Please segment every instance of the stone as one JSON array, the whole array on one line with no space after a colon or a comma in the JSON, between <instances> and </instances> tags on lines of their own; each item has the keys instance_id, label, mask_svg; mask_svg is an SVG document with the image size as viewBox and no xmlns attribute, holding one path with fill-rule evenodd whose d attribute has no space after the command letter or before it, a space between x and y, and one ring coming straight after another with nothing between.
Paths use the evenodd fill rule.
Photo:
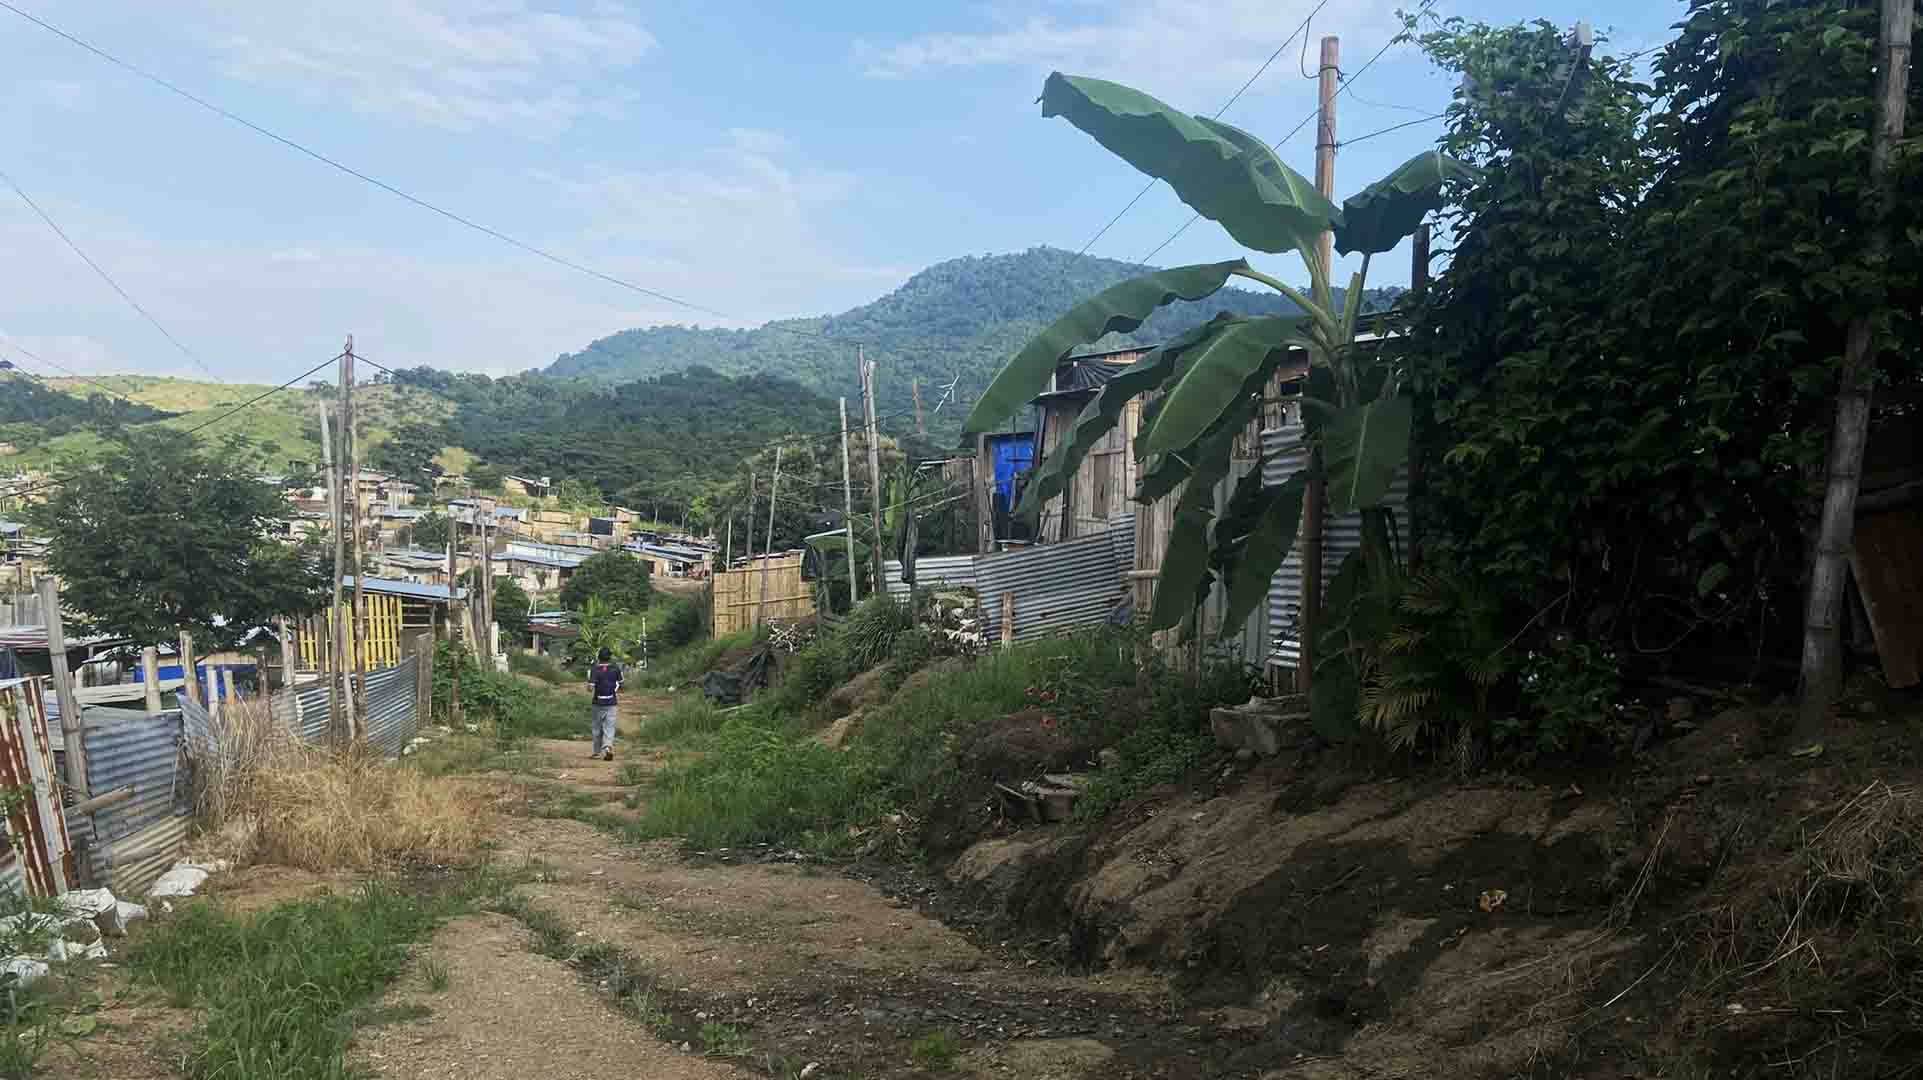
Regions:
<instances>
[{"instance_id":1,"label":"stone","mask_svg":"<svg viewBox=\"0 0 1923 1080\"><path fill-rule=\"evenodd\" d=\"M112 907L103 910L94 916L93 922L104 936L124 936L130 923L148 918L148 910L142 905L118 900Z\"/></svg>"},{"instance_id":2,"label":"stone","mask_svg":"<svg viewBox=\"0 0 1923 1080\"><path fill-rule=\"evenodd\" d=\"M179 863L160 876L148 893L149 897L188 897L194 895L210 875L206 869L187 863Z\"/></svg>"}]
</instances>

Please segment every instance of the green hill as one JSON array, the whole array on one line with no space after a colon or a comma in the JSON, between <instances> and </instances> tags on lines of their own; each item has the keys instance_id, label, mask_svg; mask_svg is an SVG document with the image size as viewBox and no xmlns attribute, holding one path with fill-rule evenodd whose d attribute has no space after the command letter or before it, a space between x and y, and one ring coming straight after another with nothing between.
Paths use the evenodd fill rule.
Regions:
<instances>
[{"instance_id":1,"label":"green hill","mask_svg":"<svg viewBox=\"0 0 1923 1080\"><path fill-rule=\"evenodd\" d=\"M1070 307L1105 288L1151 268L1043 247L1016 254L958 258L933 265L881 299L838 315L779 321L746 330L669 326L622 331L558 358L546 373L614 382L700 366L725 374L764 373L786 376L829 397L856 395L854 356L858 344L878 364L877 395L881 413L904 414L913 407L911 383L919 381L925 405L932 410L943 386L958 376L957 395L970 402L1002 363ZM1287 314L1296 309L1287 299L1230 288L1198 303L1179 303L1159 311L1135 335L1110 337L1101 348L1166 340L1224 310L1242 314ZM930 423L931 435L953 437L966 409L947 408ZM1400 290L1371 290L1370 301L1385 302Z\"/></svg>"}]
</instances>

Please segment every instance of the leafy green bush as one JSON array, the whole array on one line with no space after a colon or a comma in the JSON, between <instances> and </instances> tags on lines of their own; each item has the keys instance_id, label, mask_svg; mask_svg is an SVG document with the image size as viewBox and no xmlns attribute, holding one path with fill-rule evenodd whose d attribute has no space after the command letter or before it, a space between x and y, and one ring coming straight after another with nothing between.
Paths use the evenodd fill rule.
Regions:
<instances>
[{"instance_id":1,"label":"leafy green bush","mask_svg":"<svg viewBox=\"0 0 1923 1080\"><path fill-rule=\"evenodd\" d=\"M565 669L553 657L520 650L511 650L508 654L510 671L531 676L551 684L558 685L574 681L576 677Z\"/></svg>"},{"instance_id":2,"label":"leafy green bush","mask_svg":"<svg viewBox=\"0 0 1923 1080\"><path fill-rule=\"evenodd\" d=\"M747 647L755 642L756 634L753 629L745 629L720 638L693 641L664 655L652 656L647 672L637 672L633 679L635 684L647 687L664 687L689 685L716 667L722 657L730 651Z\"/></svg>"},{"instance_id":3,"label":"leafy green bush","mask_svg":"<svg viewBox=\"0 0 1923 1080\"><path fill-rule=\"evenodd\" d=\"M851 658L846 637L840 633L823 634L782 662L778 679L771 693L773 707L796 717L809 717L828 694L861 669L856 667Z\"/></svg>"},{"instance_id":4,"label":"leafy green bush","mask_svg":"<svg viewBox=\"0 0 1923 1080\"><path fill-rule=\"evenodd\" d=\"M437 644L432 694L433 712L438 720L451 723L455 672L458 667L462 722L488 726L500 742L526 737L569 738L585 737L588 732L586 708L581 698L557 691L536 687L513 675L484 670L460 644L442 641Z\"/></svg>"},{"instance_id":5,"label":"leafy green bush","mask_svg":"<svg viewBox=\"0 0 1923 1080\"><path fill-rule=\"evenodd\" d=\"M664 652L682 647L702 637L708 630L709 614L705 603L686 598L658 595L649 611L648 633L650 650Z\"/></svg>"},{"instance_id":6,"label":"leafy green bush","mask_svg":"<svg viewBox=\"0 0 1923 1080\"><path fill-rule=\"evenodd\" d=\"M912 614L904 605L898 604L886 594L877 594L869 597L852 613L836 633L842 640L846 649L851 672L867 671L890 657L897 636L914 627Z\"/></svg>"},{"instance_id":7,"label":"leafy green bush","mask_svg":"<svg viewBox=\"0 0 1923 1080\"><path fill-rule=\"evenodd\" d=\"M909 676L920 670L941 653L940 641L926 629L914 628L898 635L892 648L889 662L883 676L883 685L891 693L897 691Z\"/></svg>"},{"instance_id":8,"label":"leafy green bush","mask_svg":"<svg viewBox=\"0 0 1923 1080\"><path fill-rule=\"evenodd\" d=\"M627 552L612 550L592 555L575 569L559 593L560 604L569 610L582 611L590 598L599 598L614 612L637 613L648 608L652 597L648 565Z\"/></svg>"}]
</instances>

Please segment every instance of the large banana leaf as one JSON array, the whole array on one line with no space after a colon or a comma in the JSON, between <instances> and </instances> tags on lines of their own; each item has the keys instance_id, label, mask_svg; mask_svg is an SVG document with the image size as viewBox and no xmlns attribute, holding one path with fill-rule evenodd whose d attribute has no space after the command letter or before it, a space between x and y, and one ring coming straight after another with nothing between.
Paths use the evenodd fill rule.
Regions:
<instances>
[{"instance_id":1,"label":"large banana leaf","mask_svg":"<svg viewBox=\"0 0 1923 1080\"><path fill-rule=\"evenodd\" d=\"M1235 317L1223 312L1209 322L1186 333L1114 375L1085 406L1060 446L1051 450L1026 489L1020 508L1023 513L1035 513L1047 500L1061 493L1092 447L1114 428L1129 400L1161 385L1173 371L1180 355L1223 323L1234 321Z\"/></svg>"},{"instance_id":2,"label":"large banana leaf","mask_svg":"<svg viewBox=\"0 0 1923 1080\"><path fill-rule=\"evenodd\" d=\"M1175 512L1158 577L1150 623L1151 630L1165 630L1175 626L1195 608L1196 595L1208 574L1209 528L1213 495L1210 485L1194 485L1186 491Z\"/></svg>"},{"instance_id":3,"label":"large banana leaf","mask_svg":"<svg viewBox=\"0 0 1923 1080\"><path fill-rule=\"evenodd\" d=\"M1327 419L1322 429L1324 457L1330 513L1339 515L1380 504L1387 495L1398 469L1407 463L1411 439L1412 403L1407 396L1373 401L1339 411Z\"/></svg>"},{"instance_id":4,"label":"large banana leaf","mask_svg":"<svg viewBox=\"0 0 1923 1080\"><path fill-rule=\"evenodd\" d=\"M1264 142L1233 126L1178 111L1150 95L1121 84L1056 72L1046 80L1041 100L1045 117L1062 116L1142 172L1168 183L1183 201L1203 216L1218 222L1243 246L1270 253L1291 252L1311 243L1343 214L1308 181L1283 163Z\"/></svg>"},{"instance_id":5,"label":"large banana leaf","mask_svg":"<svg viewBox=\"0 0 1923 1080\"><path fill-rule=\"evenodd\" d=\"M1190 351L1184 373L1169 393L1145 442L1145 449L1152 454L1177 450L1190 444L1245 395L1253 376L1274 367L1268 362L1277 351L1292 343L1307 348L1309 343L1303 331L1307 316L1277 317L1251 318L1223 329ZM1258 393L1267 379L1256 380Z\"/></svg>"},{"instance_id":6,"label":"large banana leaf","mask_svg":"<svg viewBox=\"0 0 1923 1080\"><path fill-rule=\"evenodd\" d=\"M1248 266L1242 259L1225 262L1179 267L1124 281L1079 304L1022 349L997 375L972 409L964 428L967 433L985 431L1012 415L1047 386L1056 364L1074 348L1098 339L1108 332L1132 332L1156 309L1178 299L1194 301L1219 291L1233 271Z\"/></svg>"},{"instance_id":7,"label":"large banana leaf","mask_svg":"<svg viewBox=\"0 0 1923 1080\"><path fill-rule=\"evenodd\" d=\"M1251 612L1260 605L1277 570L1294 545L1301 517L1308 476L1307 472L1297 472L1281 485L1264 489L1260 510L1253 527L1241 542L1240 554L1232 565L1229 577L1229 607L1222 629L1226 635L1239 631Z\"/></svg>"},{"instance_id":8,"label":"large banana leaf","mask_svg":"<svg viewBox=\"0 0 1923 1080\"><path fill-rule=\"evenodd\" d=\"M1334 246L1339 253L1384 254L1414 232L1425 214L1442 206L1442 185L1448 179L1480 177L1480 171L1432 149L1410 159L1387 176L1344 200L1340 218L1334 225Z\"/></svg>"},{"instance_id":9,"label":"large banana leaf","mask_svg":"<svg viewBox=\"0 0 1923 1080\"><path fill-rule=\"evenodd\" d=\"M1265 365L1250 374L1229 405L1198 438L1182 448L1150 457L1147 470L1138 482L1134 500L1145 505L1157 501L1185 481L1197 470L1212 470L1216 480L1226 473L1235 438L1256 414L1260 406L1259 395L1273 373L1273 365ZM1145 409L1143 421L1146 428L1151 422L1160 425L1159 410L1154 417ZM1136 452L1140 457L1145 440L1138 437ZM1151 404L1161 406L1169 399L1163 396Z\"/></svg>"}]
</instances>

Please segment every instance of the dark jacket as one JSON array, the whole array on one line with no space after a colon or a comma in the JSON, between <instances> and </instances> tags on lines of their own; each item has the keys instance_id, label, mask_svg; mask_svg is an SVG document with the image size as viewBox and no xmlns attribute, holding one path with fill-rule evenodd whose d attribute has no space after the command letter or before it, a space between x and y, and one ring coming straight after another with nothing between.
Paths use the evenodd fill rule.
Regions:
<instances>
[{"instance_id":1,"label":"dark jacket","mask_svg":"<svg viewBox=\"0 0 1923 1080\"><path fill-rule=\"evenodd\" d=\"M596 663L590 671L589 685L592 689L594 704L603 706L616 704L618 692L622 682L622 669L617 663Z\"/></svg>"}]
</instances>

